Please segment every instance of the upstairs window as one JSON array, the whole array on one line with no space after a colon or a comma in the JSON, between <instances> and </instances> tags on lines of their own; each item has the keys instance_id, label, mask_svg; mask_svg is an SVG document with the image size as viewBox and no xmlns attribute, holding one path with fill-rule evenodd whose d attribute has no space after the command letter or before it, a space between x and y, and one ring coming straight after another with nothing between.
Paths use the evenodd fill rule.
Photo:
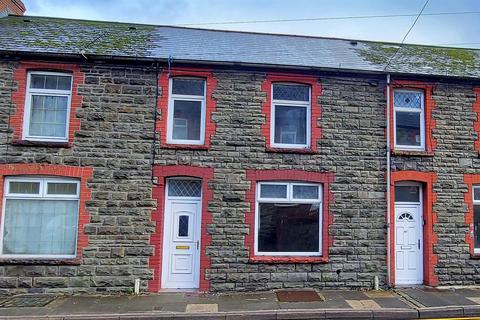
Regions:
<instances>
[{"instance_id":1,"label":"upstairs window","mask_svg":"<svg viewBox=\"0 0 480 320\"><path fill-rule=\"evenodd\" d=\"M204 144L205 138L206 90L205 80L193 78L183 78L177 77L170 80L170 86L167 131L167 143L178 144L193 144L200 145Z\"/></svg>"},{"instance_id":2,"label":"upstairs window","mask_svg":"<svg viewBox=\"0 0 480 320\"><path fill-rule=\"evenodd\" d=\"M24 122L24 139L36 141L54 141L63 142L68 141L69 118L72 87L72 76L68 74L49 72L30 72L28 75Z\"/></svg>"},{"instance_id":3,"label":"upstairs window","mask_svg":"<svg viewBox=\"0 0 480 320\"><path fill-rule=\"evenodd\" d=\"M272 109L271 144L273 147L288 148L310 148L311 123L311 93L310 86L297 84L281 83L272 84Z\"/></svg>"},{"instance_id":4,"label":"upstairs window","mask_svg":"<svg viewBox=\"0 0 480 320\"><path fill-rule=\"evenodd\" d=\"M394 130L395 148L401 150L425 150L425 128L424 105L424 94L422 91L406 90L394 90L393 100L394 110Z\"/></svg>"},{"instance_id":5,"label":"upstairs window","mask_svg":"<svg viewBox=\"0 0 480 320\"><path fill-rule=\"evenodd\" d=\"M7 258L75 258L76 252L79 206L79 181L66 178L47 178L14 177L6 179L5 184L4 208L2 214L1 256Z\"/></svg>"},{"instance_id":6,"label":"upstairs window","mask_svg":"<svg viewBox=\"0 0 480 320\"><path fill-rule=\"evenodd\" d=\"M474 235L474 253L476 254L480 254L480 186L474 186L473 189L473 207L474 215L473 219L474 223L473 229Z\"/></svg>"},{"instance_id":7,"label":"upstairs window","mask_svg":"<svg viewBox=\"0 0 480 320\"><path fill-rule=\"evenodd\" d=\"M259 182L257 188L255 250L256 255L281 256L322 256L322 212L321 208L322 190L322 185L297 182Z\"/></svg>"}]
</instances>

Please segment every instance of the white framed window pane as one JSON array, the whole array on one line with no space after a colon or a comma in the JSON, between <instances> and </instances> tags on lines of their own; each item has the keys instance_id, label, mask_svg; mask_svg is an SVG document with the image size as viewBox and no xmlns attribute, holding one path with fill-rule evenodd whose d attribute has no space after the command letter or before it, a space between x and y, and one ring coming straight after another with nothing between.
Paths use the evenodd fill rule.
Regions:
<instances>
[{"instance_id":1,"label":"white framed window pane","mask_svg":"<svg viewBox=\"0 0 480 320\"><path fill-rule=\"evenodd\" d=\"M178 237L188 237L189 235L188 230L189 232L189 216L185 215L180 215L178 219L179 219L178 224Z\"/></svg>"},{"instance_id":2,"label":"white framed window pane","mask_svg":"<svg viewBox=\"0 0 480 320\"><path fill-rule=\"evenodd\" d=\"M31 74L30 83L30 88L39 89L67 90L71 90L71 83L72 77L70 76L55 75L45 74Z\"/></svg>"},{"instance_id":3,"label":"white framed window pane","mask_svg":"<svg viewBox=\"0 0 480 320\"><path fill-rule=\"evenodd\" d=\"M52 182L51 182L47 182L47 194L50 195L76 195L77 193L77 184L75 183Z\"/></svg>"},{"instance_id":4,"label":"white framed window pane","mask_svg":"<svg viewBox=\"0 0 480 320\"><path fill-rule=\"evenodd\" d=\"M263 198L274 198L278 199L283 198L287 199L287 185L285 184L260 184L260 197Z\"/></svg>"},{"instance_id":5,"label":"white framed window pane","mask_svg":"<svg viewBox=\"0 0 480 320\"><path fill-rule=\"evenodd\" d=\"M201 79L176 78L172 78L172 94L187 95L204 96L205 92L205 81Z\"/></svg>"},{"instance_id":6,"label":"white framed window pane","mask_svg":"<svg viewBox=\"0 0 480 320\"><path fill-rule=\"evenodd\" d=\"M40 187L40 183L38 182L34 182L14 181L10 181L9 184L9 193L16 194L39 194Z\"/></svg>"},{"instance_id":7,"label":"white framed window pane","mask_svg":"<svg viewBox=\"0 0 480 320\"><path fill-rule=\"evenodd\" d=\"M420 190L419 186L396 186L394 187L395 197L395 202L419 202L420 200Z\"/></svg>"},{"instance_id":8,"label":"white framed window pane","mask_svg":"<svg viewBox=\"0 0 480 320\"><path fill-rule=\"evenodd\" d=\"M480 201L480 187L474 187L473 190L473 197L475 201Z\"/></svg>"},{"instance_id":9,"label":"white framed window pane","mask_svg":"<svg viewBox=\"0 0 480 320\"><path fill-rule=\"evenodd\" d=\"M75 255L77 228L78 200L47 200L7 199L6 202L3 241L3 254L28 255Z\"/></svg>"},{"instance_id":10,"label":"white framed window pane","mask_svg":"<svg viewBox=\"0 0 480 320\"><path fill-rule=\"evenodd\" d=\"M174 125L172 131L173 135L173 139L182 140L200 140L201 124L202 103L200 101L174 100L174 108L173 123L182 123L183 126Z\"/></svg>"},{"instance_id":11,"label":"white framed window pane","mask_svg":"<svg viewBox=\"0 0 480 320\"><path fill-rule=\"evenodd\" d=\"M421 146L421 112L414 112L396 111L395 117L396 117L396 145L413 146Z\"/></svg>"},{"instance_id":12,"label":"white framed window pane","mask_svg":"<svg viewBox=\"0 0 480 320\"><path fill-rule=\"evenodd\" d=\"M421 109L422 106L423 94L422 92L399 91L394 91L394 106L396 107Z\"/></svg>"},{"instance_id":13,"label":"white framed window pane","mask_svg":"<svg viewBox=\"0 0 480 320\"><path fill-rule=\"evenodd\" d=\"M275 105L275 119L274 138L274 142L280 144L297 144L304 145L306 144L307 128L307 108L279 105Z\"/></svg>"},{"instance_id":14,"label":"white framed window pane","mask_svg":"<svg viewBox=\"0 0 480 320\"><path fill-rule=\"evenodd\" d=\"M474 248L479 249L480 247L480 205L474 205Z\"/></svg>"},{"instance_id":15,"label":"white framed window pane","mask_svg":"<svg viewBox=\"0 0 480 320\"><path fill-rule=\"evenodd\" d=\"M318 199L319 197L319 188L318 186L298 185L293 185L293 198L296 199Z\"/></svg>"},{"instance_id":16,"label":"white framed window pane","mask_svg":"<svg viewBox=\"0 0 480 320\"><path fill-rule=\"evenodd\" d=\"M168 196L187 197L201 197L201 180L176 179L168 179Z\"/></svg>"},{"instance_id":17,"label":"white framed window pane","mask_svg":"<svg viewBox=\"0 0 480 320\"><path fill-rule=\"evenodd\" d=\"M310 87L305 85L301 85L279 84L273 84L273 99L276 100L304 101L310 101Z\"/></svg>"},{"instance_id":18,"label":"white framed window pane","mask_svg":"<svg viewBox=\"0 0 480 320\"><path fill-rule=\"evenodd\" d=\"M319 253L319 225L320 209L319 204L289 204L259 203L259 216L258 249L259 252L304 252Z\"/></svg>"},{"instance_id":19,"label":"white framed window pane","mask_svg":"<svg viewBox=\"0 0 480 320\"><path fill-rule=\"evenodd\" d=\"M37 136L56 137L60 138L65 137L66 131L67 119L68 97L63 96L32 95L31 112L29 130L29 136Z\"/></svg>"}]
</instances>

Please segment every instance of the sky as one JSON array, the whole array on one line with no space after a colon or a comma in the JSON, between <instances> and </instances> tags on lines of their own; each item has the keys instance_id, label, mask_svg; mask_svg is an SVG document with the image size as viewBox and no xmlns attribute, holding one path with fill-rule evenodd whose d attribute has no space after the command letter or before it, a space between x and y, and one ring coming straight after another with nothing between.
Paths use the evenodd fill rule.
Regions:
<instances>
[{"instance_id":1,"label":"sky","mask_svg":"<svg viewBox=\"0 0 480 320\"><path fill-rule=\"evenodd\" d=\"M418 14L427 0L74 0L23 0L27 10L26 15L57 17L165 25L190 25L199 28L234 30L305 35L379 41L401 42L403 38L415 20L416 16L381 18L328 20L292 22L229 24L202 24L206 23L263 20L294 19L378 15ZM424 11L425 16L421 16L404 42L435 45L480 48L480 0L430 0ZM431 13L462 12L473 12L477 13L450 15L427 15Z\"/></svg>"}]
</instances>

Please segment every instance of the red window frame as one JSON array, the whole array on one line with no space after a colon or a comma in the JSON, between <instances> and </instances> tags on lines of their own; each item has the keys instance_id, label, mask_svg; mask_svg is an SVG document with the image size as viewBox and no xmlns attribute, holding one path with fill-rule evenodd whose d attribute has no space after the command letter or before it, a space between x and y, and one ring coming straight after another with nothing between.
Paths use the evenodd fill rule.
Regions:
<instances>
[{"instance_id":1,"label":"red window frame","mask_svg":"<svg viewBox=\"0 0 480 320\"><path fill-rule=\"evenodd\" d=\"M15 114L10 115L9 120L9 125L13 130L13 144L44 145L66 147L71 147L73 144L75 132L80 129L80 119L76 117L76 112L81 106L83 97L78 92L79 85L84 84L85 77L79 66L75 64L40 62L31 61L33 62L21 62L18 67L14 70L13 79L17 84L17 90L12 92L12 102L15 106ZM69 124L68 137L68 142L36 141L23 140L23 129L26 93L27 89L27 79L29 71L43 71L64 72L72 74L72 87Z\"/></svg>"},{"instance_id":2,"label":"red window frame","mask_svg":"<svg viewBox=\"0 0 480 320\"><path fill-rule=\"evenodd\" d=\"M262 113L266 116L266 121L261 128L261 132L265 139L266 143L266 151L269 152L294 153L316 153L318 149L318 141L321 137L322 131L318 125L318 121L321 115L321 109L318 100L319 97L322 93L322 89L317 77L302 74L300 75L273 73L266 75L266 79L262 82L261 89L266 95L266 100L262 105ZM275 83L293 83L307 85L311 87L311 125L310 144L309 148L302 149L290 148L281 148L271 146L271 140L272 110L272 85Z\"/></svg>"},{"instance_id":3,"label":"red window frame","mask_svg":"<svg viewBox=\"0 0 480 320\"><path fill-rule=\"evenodd\" d=\"M80 264L82 259L83 249L87 247L89 242L89 238L84 229L86 224L90 222L90 214L86 208L86 202L91 200L91 189L87 187L87 181L91 179L93 175L93 168L89 167L80 167L57 165L35 164L4 164L0 166L0 196L2 200L4 196L4 179L8 176L24 176L33 175L52 176L76 178L80 180L79 214L77 236L77 253L75 259L67 259L63 258L43 260L41 258L35 260L19 258L10 258L0 259L3 261L20 261L30 263L59 263L59 261L66 264ZM3 200L0 204L0 215L3 211Z\"/></svg>"},{"instance_id":4,"label":"red window frame","mask_svg":"<svg viewBox=\"0 0 480 320\"><path fill-rule=\"evenodd\" d=\"M437 143L432 134L433 129L436 127L436 122L432 116L433 109L435 108L436 103L432 96L433 94L434 85L427 82L404 80L393 80L390 85L390 120L390 148L394 154L403 155L423 155L430 156L434 153ZM394 115L395 117L393 98L395 89L404 89L421 90L424 94L424 106L425 126L424 124L425 132L425 150L413 151L395 149L394 138L394 129L395 131L394 122Z\"/></svg>"},{"instance_id":5,"label":"red window frame","mask_svg":"<svg viewBox=\"0 0 480 320\"><path fill-rule=\"evenodd\" d=\"M247 180L251 182L250 188L246 193L246 200L250 205L250 211L246 214L245 221L250 230L249 234L245 236L245 245L249 251L249 262L256 263L327 263L329 260L329 248L333 243L333 237L329 232L329 228L333 221L333 216L330 212L329 207L334 200L333 194L330 190L334 179L333 173L325 173L311 172L299 170L247 170L246 174ZM322 256L261 256L255 255L254 249L255 239L255 226L256 190L258 182L267 182L269 181L289 181L317 183L323 185L322 204Z\"/></svg>"},{"instance_id":6,"label":"red window frame","mask_svg":"<svg viewBox=\"0 0 480 320\"><path fill-rule=\"evenodd\" d=\"M216 109L216 102L212 95L216 88L218 83L211 69L205 69L187 70L179 68L173 68L168 72L166 69L160 76L158 85L161 89L162 94L158 101L157 107L161 115L156 124L156 131L160 133L160 144L162 148L183 149L194 149L206 150L210 149L211 141L212 136L215 134L216 126L212 119L212 114ZM167 143L167 130L169 94L169 80L174 77L182 77L203 78L206 82L206 96L205 101L206 105L205 122L205 137L203 145L189 144L175 144Z\"/></svg>"}]
</instances>

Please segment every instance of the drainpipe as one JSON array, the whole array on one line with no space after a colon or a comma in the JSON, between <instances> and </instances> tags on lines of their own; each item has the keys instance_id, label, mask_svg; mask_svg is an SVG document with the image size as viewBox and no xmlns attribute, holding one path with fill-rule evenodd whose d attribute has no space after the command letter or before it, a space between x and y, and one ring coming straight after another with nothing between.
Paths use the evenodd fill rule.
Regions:
<instances>
[{"instance_id":1,"label":"drainpipe","mask_svg":"<svg viewBox=\"0 0 480 320\"><path fill-rule=\"evenodd\" d=\"M387 84L386 91L387 110L386 114L387 136L386 159L386 165L387 167L386 172L387 190L386 194L387 212L387 276L387 284L392 287L390 266L391 264L391 246L390 242L391 232L391 223L390 219L391 213L391 199L390 195L391 191L391 170L390 166L391 160L390 140L391 142L390 129L390 118L391 102L390 95L391 97L390 88L390 74L387 74L386 80Z\"/></svg>"}]
</instances>

